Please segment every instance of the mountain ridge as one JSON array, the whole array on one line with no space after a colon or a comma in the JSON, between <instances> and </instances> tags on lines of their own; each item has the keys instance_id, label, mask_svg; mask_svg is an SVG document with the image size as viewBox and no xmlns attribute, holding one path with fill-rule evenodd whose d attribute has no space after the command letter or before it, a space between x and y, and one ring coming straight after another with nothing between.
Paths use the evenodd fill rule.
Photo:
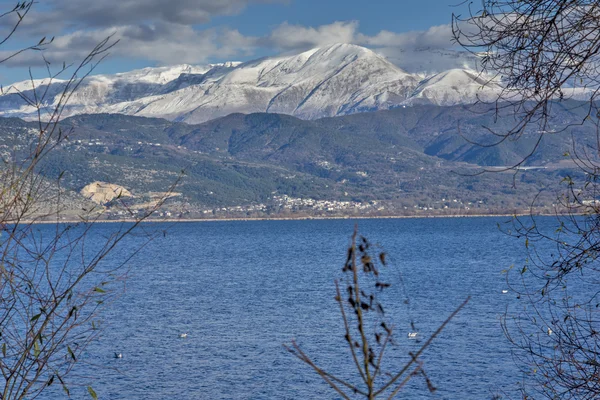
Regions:
<instances>
[{"instance_id":1,"label":"mountain ridge","mask_svg":"<svg viewBox=\"0 0 600 400\"><path fill-rule=\"evenodd\" d=\"M555 202L551 191L567 176L582 174L564 154L575 149L578 153L596 142L595 125L588 123L572 125L562 134L547 135L538 143L539 131L525 131L518 143L510 141L491 147L477 147L472 142L484 144L491 139L483 126L492 126L502 131L513 121L508 111L497 116L493 107L415 105L411 107L310 120L274 113L233 114L195 125L161 119L115 114L78 115L61 120L60 128L70 136L43 160L39 170L49 182L60 178L61 186L76 193L92 182L106 182L124 187L135 196L126 202L130 208L151 202L153 193L162 193L186 171L176 191L182 195L168 201L187 210L185 216L226 215L276 215L290 211L282 203L308 215L330 215L328 210L311 208L316 202L339 213L384 213L388 215L419 215L433 209L437 212L510 212L528 207L532 195L546 189L537 201L547 208ZM7 159L25 157L35 139L36 123L12 118L0 118L0 154ZM587 102L558 102L551 124L583 121ZM539 150L518 170L479 175L483 168L500 171L523 160L536 144Z\"/></svg>"},{"instance_id":2,"label":"mountain ridge","mask_svg":"<svg viewBox=\"0 0 600 400\"><path fill-rule=\"evenodd\" d=\"M388 109L422 103L441 105L466 104L476 102L477 94L484 93L486 98L492 98L498 87L483 87L473 71L451 70L423 78L419 73L412 74L403 70L372 50L352 44L334 44L291 55L267 57L242 63L226 63L203 66L182 65L173 67L146 68L113 75L96 75L88 77L72 98L64 113L65 117L79 114L112 113L162 118L194 124L237 112L247 113L264 112L289 114L304 119L312 119ZM0 115L18 117L26 119L35 117L35 108L26 105L16 92L32 96L30 81L14 83L0 99ZM58 80L50 85L46 105L51 106L66 82ZM48 80L35 81L39 90L45 90ZM435 80L435 76L441 76L440 83Z\"/></svg>"}]
</instances>

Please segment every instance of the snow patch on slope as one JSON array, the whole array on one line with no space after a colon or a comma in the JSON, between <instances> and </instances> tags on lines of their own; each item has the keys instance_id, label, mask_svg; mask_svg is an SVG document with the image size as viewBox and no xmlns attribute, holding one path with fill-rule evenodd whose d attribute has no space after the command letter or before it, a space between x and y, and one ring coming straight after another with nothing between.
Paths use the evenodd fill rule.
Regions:
<instances>
[{"instance_id":1,"label":"snow patch on slope","mask_svg":"<svg viewBox=\"0 0 600 400\"><path fill-rule=\"evenodd\" d=\"M63 116L87 113L115 113L164 118L191 123L197 123L233 113L268 112L290 114L301 118L310 119L392 108L402 105L422 102L443 105L474 102L481 93L490 99L498 89L493 85L480 90L485 81L472 72L460 69L452 69L423 80L418 74L409 74L378 54L366 48L349 44L336 44L288 56L269 57L244 63L229 63L200 66L183 65L171 67L149 68L111 75L90 76L71 99ZM15 93L17 89L25 95L31 95L31 87L25 81L13 85L13 90L0 97L0 116L35 117L35 108L26 105ZM48 91L47 106L54 104L64 87L65 81L54 81ZM37 88L43 88L47 81L38 81Z\"/></svg>"},{"instance_id":2,"label":"snow patch on slope","mask_svg":"<svg viewBox=\"0 0 600 400\"><path fill-rule=\"evenodd\" d=\"M428 103L443 106L449 106L464 103L468 100L472 102L476 100L488 101L494 101L497 97L502 87L496 82L490 81L474 72L461 69L452 69L447 71L440 73L422 81L415 90L410 99L410 103L414 104L421 103Z\"/></svg>"}]
</instances>

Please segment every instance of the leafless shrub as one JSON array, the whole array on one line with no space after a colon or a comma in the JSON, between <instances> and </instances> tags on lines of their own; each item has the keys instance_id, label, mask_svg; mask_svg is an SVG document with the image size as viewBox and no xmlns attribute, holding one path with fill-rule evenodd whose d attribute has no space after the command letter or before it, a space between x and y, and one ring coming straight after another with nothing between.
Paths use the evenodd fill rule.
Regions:
<instances>
[{"instance_id":1,"label":"leafless shrub","mask_svg":"<svg viewBox=\"0 0 600 400\"><path fill-rule=\"evenodd\" d=\"M467 303L469 299L465 300L414 353L409 353L410 359L403 367L395 371L384 371L383 359L386 353L394 343L394 325L387 316L385 309L378 296L392 285L383 279L387 265L385 253L377 251L365 237L358 236L355 229L343 269L345 279L335 282L336 292L335 300L339 305L344 331L343 339L349 350L349 360L360 375L360 382L354 383L340 378L332 373L321 368L302 349L295 341L285 347L289 352L308 365L344 399L349 399L353 396L369 399L385 397L390 399L395 397L412 377L419 376L423 377L430 392L436 390L426 373L420 357L449 322ZM419 335L416 331L408 335Z\"/></svg>"},{"instance_id":2,"label":"leafless shrub","mask_svg":"<svg viewBox=\"0 0 600 400\"><path fill-rule=\"evenodd\" d=\"M552 120L552 109L560 102L568 99L587 98L587 111L583 113L581 123L590 118L597 117L596 99L600 88L600 59L599 55L600 33L600 6L596 1L548 0L484 0L480 9L471 9L468 16L453 15L453 34L456 41L465 48L470 50L480 58L481 71L492 80L501 80L503 89L496 103L497 109L509 108L515 115L515 123L512 128L504 132L491 131L501 140L518 137L533 125L540 134L565 129Z\"/></svg>"},{"instance_id":3,"label":"leafless shrub","mask_svg":"<svg viewBox=\"0 0 600 400\"><path fill-rule=\"evenodd\" d=\"M114 293L114 284L118 283L130 258L143 248L153 236L142 228L142 240L119 261L108 258L123 240L139 229L139 224L163 203L158 201L153 209L135 218L134 222L117 226L108 237L102 238L95 234L92 240L89 234L100 216L99 210L92 207L81 209L78 222L60 223L64 207L64 198L69 194L61 186L61 179L51 181L43 176L45 158L73 132L64 132L59 125L59 120L72 95L116 42L109 37L97 45L80 64L73 66L63 65L57 73L51 73L49 62L47 83L72 71L59 96L48 99L48 84L37 87L30 71L31 87L27 94L15 90L23 100L37 111L37 126L26 149L15 150L0 168L0 374L0 398L4 400L40 397L50 385L61 385L69 393L69 375L87 344L98 335L97 319L99 310ZM17 17L14 26L0 44L5 44L12 36L34 5L33 1L18 2L13 9L0 15L0 19ZM36 44L16 52L0 62L6 61L25 51L41 51L53 40L44 38ZM42 231L35 224L41 221L55 221L54 226ZM88 392L94 398L98 397L92 388L88 386Z\"/></svg>"},{"instance_id":4,"label":"leafless shrub","mask_svg":"<svg viewBox=\"0 0 600 400\"><path fill-rule=\"evenodd\" d=\"M600 236L599 198L600 146L599 114L597 99L600 83L600 2L588 0L485 0L480 9L471 9L467 17L453 16L453 33L457 42L481 57L481 72L492 79L501 80L504 88L495 104L497 111L513 112L515 121L511 128L501 131L486 127L499 141L519 139L525 132L538 135L538 145L544 136L563 133L570 125L554 117L553 109L564 106L580 116L579 124L588 124L596 128L597 144L582 149L573 134L573 151L565 154L574 166L574 175L563 177L564 191L558 195L555 230L542 226L534 216L516 219L510 233L523 239L530 255L524 266L510 271L507 277L522 305L521 311L506 315L503 326L506 336L515 346L515 356L524 374L523 397L591 399L600 397L599 360L600 341L598 335L600 328L598 291Z\"/></svg>"}]
</instances>

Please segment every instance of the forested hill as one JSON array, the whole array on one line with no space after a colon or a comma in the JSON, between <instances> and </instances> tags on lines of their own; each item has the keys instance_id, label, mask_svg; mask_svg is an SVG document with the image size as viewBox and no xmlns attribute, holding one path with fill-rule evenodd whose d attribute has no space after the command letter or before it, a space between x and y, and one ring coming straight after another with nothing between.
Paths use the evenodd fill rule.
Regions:
<instances>
[{"instance_id":1,"label":"forested hill","mask_svg":"<svg viewBox=\"0 0 600 400\"><path fill-rule=\"evenodd\" d=\"M489 166L511 166L526 157L538 140L540 132L526 132L518 142L508 140L497 146L483 147L476 144L490 144L496 139L487 128L505 131L515 120L509 115L498 118L488 106L417 106L308 121L281 114L234 114L197 125L172 122L166 120L111 114L81 115L61 121L62 131L70 132L69 139L48 157L41 172L52 179L63 173L64 185L77 192L90 182L101 181L122 185L139 196L151 191L163 191L185 170L185 177L178 188L186 207L196 211L220 207L282 204L282 195L290 198L365 203L382 202L395 213L403 210L454 207L458 204L492 210L526 207L533 194L543 187L554 186L566 175L571 174L572 161L566 154L580 153L595 140L595 128L583 123L585 109L577 103L556 104L552 123L557 125L574 124L563 132L544 136L535 155L524 164L543 168L522 171L473 175ZM37 125L16 119L0 119L3 152L6 158L16 149L26 150ZM573 148L572 137L578 141ZM521 186L514 191L514 183Z\"/></svg>"}]
</instances>

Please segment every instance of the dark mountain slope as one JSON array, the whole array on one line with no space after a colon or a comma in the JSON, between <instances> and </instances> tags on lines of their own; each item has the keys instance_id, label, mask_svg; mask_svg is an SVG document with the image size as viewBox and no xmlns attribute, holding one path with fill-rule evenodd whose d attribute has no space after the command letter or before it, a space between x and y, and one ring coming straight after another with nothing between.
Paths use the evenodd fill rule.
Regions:
<instances>
[{"instance_id":1,"label":"dark mountain slope","mask_svg":"<svg viewBox=\"0 0 600 400\"><path fill-rule=\"evenodd\" d=\"M498 146L480 147L470 142L489 144L494 137L483 127L506 129L513 121L510 115L496 119L493 113L483 106L477 108L420 106L310 121L301 120L291 116L274 114L234 114L198 125L190 125L158 119L103 114L78 116L61 121L62 130L71 132L70 139L46 160L42 172L52 179L64 172L64 185L77 191L90 182L100 180L122 185L137 193L166 190L182 170L187 174L179 189L188 203L200 207L226 206L269 202L277 196L286 195L295 197L344 201L384 201L393 203L402 210L406 207L425 207L434 201L440 204L450 198L497 208L526 205L529 195L544 187L554 185L567 173L575 173L565 161L564 153L573 149L572 136L578 140L576 148L582 148L596 139L594 127L580 124L583 111L574 103L557 106L555 122L575 124L560 134L547 134L540 143L538 153L526 163L546 167L542 170L521 172L515 177L512 173L475 175L484 166L509 166L523 159L536 144L540 132L526 132L518 142L508 140ZM16 151L24 154L34 137L35 124L13 119L0 119L0 144L7 154ZM516 192L513 187L513 178L522 183Z\"/></svg>"}]
</instances>

